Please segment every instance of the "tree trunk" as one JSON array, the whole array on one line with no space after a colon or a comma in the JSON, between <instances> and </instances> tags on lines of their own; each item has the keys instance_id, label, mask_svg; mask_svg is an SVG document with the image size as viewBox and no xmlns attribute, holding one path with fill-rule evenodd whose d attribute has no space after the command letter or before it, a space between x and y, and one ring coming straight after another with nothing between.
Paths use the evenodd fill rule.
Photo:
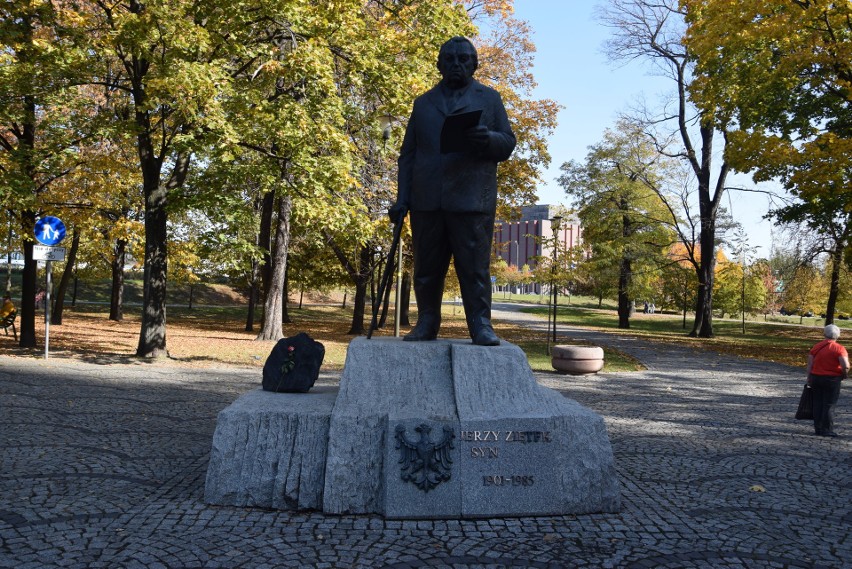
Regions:
<instances>
[{"instance_id":1,"label":"tree trunk","mask_svg":"<svg viewBox=\"0 0 852 569\"><path fill-rule=\"evenodd\" d=\"M12 264L13 242L13 220L14 218L12 212L8 211L9 219L8 237L6 263L7 263L6 270L6 281L4 289L4 293L11 296L12 282Z\"/></svg>"},{"instance_id":2,"label":"tree trunk","mask_svg":"<svg viewBox=\"0 0 852 569\"><path fill-rule=\"evenodd\" d=\"M250 332L254 330L254 315L256 307L256 303L258 294L258 288L256 282L251 282L248 289L248 310L246 320L245 330Z\"/></svg>"},{"instance_id":3,"label":"tree trunk","mask_svg":"<svg viewBox=\"0 0 852 569\"><path fill-rule=\"evenodd\" d=\"M21 216L22 240L24 244L24 268L22 278L22 294L20 324L20 347L36 347L35 324L35 298L37 286L37 262L33 258L33 242L27 238L33 236L36 217L36 212L31 210L23 211ZM36 168L32 161L35 155L36 123L36 99L32 96L24 96L23 103L26 118L22 128L22 136L19 142L19 149L24 161L23 168L35 191ZM33 29L28 19L24 23L24 43L31 43L33 38Z\"/></svg>"},{"instance_id":4,"label":"tree trunk","mask_svg":"<svg viewBox=\"0 0 852 569\"><path fill-rule=\"evenodd\" d=\"M699 283L696 304L696 311L694 324L689 336L708 338L713 337L712 316L712 295L716 264L715 245L715 214L713 219L703 223L700 239L701 247L701 257L697 273Z\"/></svg>"},{"instance_id":5,"label":"tree trunk","mask_svg":"<svg viewBox=\"0 0 852 569\"><path fill-rule=\"evenodd\" d=\"M378 325L378 328L384 328L386 323L389 310L390 297L393 287L389 284L384 292L384 298L380 299L382 303L382 310Z\"/></svg>"},{"instance_id":6,"label":"tree trunk","mask_svg":"<svg viewBox=\"0 0 852 569\"><path fill-rule=\"evenodd\" d=\"M19 346L23 348L31 348L36 347L35 322L35 298L37 286L37 263L33 258L33 241L25 239L23 243L24 255L24 266L22 276L22 292L20 314ZM35 220L35 212L25 210L22 214L22 235L33 235Z\"/></svg>"},{"instance_id":7,"label":"tree trunk","mask_svg":"<svg viewBox=\"0 0 852 569\"><path fill-rule=\"evenodd\" d=\"M156 154L155 148L165 153L168 149L157 146L152 134L156 127L152 124L151 113L144 81L150 65L147 60L134 56L124 63L130 73L131 91L134 103L134 120L137 131L136 138L145 208L144 215L144 231L145 237L142 315L139 340L136 352L137 357L152 358L167 357L166 321L167 267L167 245L168 193L183 184L189 165L189 155L180 153L174 157L172 172L167 182L161 180L164 154ZM144 6L136 0L130 2L130 11L136 15L144 10Z\"/></svg>"},{"instance_id":8,"label":"tree trunk","mask_svg":"<svg viewBox=\"0 0 852 569\"><path fill-rule=\"evenodd\" d=\"M400 325L408 327L411 326L409 313L411 294L411 288L412 282L410 273L406 271L403 273L402 288L400 295L401 310L400 315Z\"/></svg>"},{"instance_id":9,"label":"tree trunk","mask_svg":"<svg viewBox=\"0 0 852 569\"><path fill-rule=\"evenodd\" d=\"M157 183L156 188L146 183L145 197L145 264L143 280L143 300L141 329L136 355L140 357L151 358L167 357L166 326L167 260L167 214L166 210L167 194L165 187Z\"/></svg>"},{"instance_id":10,"label":"tree trunk","mask_svg":"<svg viewBox=\"0 0 852 569\"><path fill-rule=\"evenodd\" d=\"M35 299L37 284L37 263L33 258L33 243L30 239L34 234L34 228L37 212L30 210L21 211L21 238L24 254L24 267L22 277L22 294L20 312L19 346L23 348L36 347L35 323ZM33 196L37 195L36 184L37 170L35 162L36 125L38 103L34 95L25 95L22 99L23 120L19 126L20 133L16 153L21 161L21 168L30 182ZM28 15L15 24L19 36L18 40L23 48L17 51L22 64L32 64L29 54L33 52L25 46L32 46L35 35L33 20Z\"/></svg>"},{"instance_id":11,"label":"tree trunk","mask_svg":"<svg viewBox=\"0 0 852 569\"><path fill-rule=\"evenodd\" d=\"M369 283L369 298L371 302L370 306L371 310L370 315L371 318L373 312L379 304L380 300L377 298L378 292L377 282L380 277L376 278L376 267L378 263L375 262L375 258L371 254L370 260Z\"/></svg>"},{"instance_id":12,"label":"tree trunk","mask_svg":"<svg viewBox=\"0 0 852 569\"><path fill-rule=\"evenodd\" d=\"M127 244L126 240L118 239L115 244L113 251L112 265L111 269L112 273L112 279L109 320L120 322L123 321L123 298L125 279L124 269L126 262L126 248Z\"/></svg>"},{"instance_id":13,"label":"tree trunk","mask_svg":"<svg viewBox=\"0 0 852 569\"><path fill-rule=\"evenodd\" d=\"M167 243L167 187L160 182L161 169L161 161L153 152L153 142L146 127L138 135L138 147L143 175L143 187L145 206L145 218L144 231L145 237L144 260L142 317L140 333L136 356L150 358L167 357L166 328ZM147 124L148 118L140 108L137 112L137 124ZM141 106L142 102L137 99L136 104Z\"/></svg>"},{"instance_id":14,"label":"tree trunk","mask_svg":"<svg viewBox=\"0 0 852 569\"><path fill-rule=\"evenodd\" d=\"M697 272L699 282L696 299L695 312L695 317L692 329L689 334L690 337L704 337L708 338L713 336L712 327L712 278L708 278L706 274L706 268L702 262Z\"/></svg>"},{"instance_id":15,"label":"tree trunk","mask_svg":"<svg viewBox=\"0 0 852 569\"><path fill-rule=\"evenodd\" d=\"M366 329L364 324L364 320L366 309L366 302L368 294L368 280L367 279L355 283L355 293L353 299L353 315L350 328L347 333L349 335L361 335L365 333Z\"/></svg>"},{"instance_id":16,"label":"tree trunk","mask_svg":"<svg viewBox=\"0 0 852 569\"><path fill-rule=\"evenodd\" d=\"M702 124L700 131L702 142L700 163L691 155L691 162L698 181L699 212L701 224L699 240L700 246L700 261L697 270L699 285L696 303L695 321L690 336L708 338L713 337L712 316L712 300L716 261L716 222L719 204L724 191L726 178L729 167L727 162L723 162L716 180L716 185L712 197L710 192L711 170L714 131L712 127Z\"/></svg>"},{"instance_id":17,"label":"tree trunk","mask_svg":"<svg viewBox=\"0 0 852 569\"><path fill-rule=\"evenodd\" d=\"M619 269L618 304L619 329L630 329L630 318L632 314L630 296L630 290L632 282L632 263L630 255L630 249L627 245L623 245ZM618 199L619 210L621 211L621 236L628 244L634 233L634 225L629 214L631 206L626 194L621 194Z\"/></svg>"},{"instance_id":18,"label":"tree trunk","mask_svg":"<svg viewBox=\"0 0 852 569\"><path fill-rule=\"evenodd\" d=\"M355 295L353 303L353 314L351 327L347 334L352 335L357 335L365 333L364 319L367 290L370 280L372 253L372 248L367 245L358 245L358 265L354 265L340 246L336 243L331 235L326 230L324 233L327 243L350 278L355 287ZM344 291L343 309L345 309L346 301L346 291Z\"/></svg>"},{"instance_id":19,"label":"tree trunk","mask_svg":"<svg viewBox=\"0 0 852 569\"><path fill-rule=\"evenodd\" d=\"M251 270L249 277L248 300L248 311L246 319L246 325L245 330L250 332L254 330L255 313L260 294L260 268L259 264L256 260L252 260Z\"/></svg>"},{"instance_id":20,"label":"tree trunk","mask_svg":"<svg viewBox=\"0 0 852 569\"><path fill-rule=\"evenodd\" d=\"M271 272L268 291L264 303L264 317L262 329L255 340L277 340L283 337L283 316L282 312L284 285L290 234L290 219L292 208L292 199L286 195L278 198L278 219L272 255Z\"/></svg>"},{"instance_id":21,"label":"tree trunk","mask_svg":"<svg viewBox=\"0 0 852 569\"><path fill-rule=\"evenodd\" d=\"M145 267L143 283L143 305L141 331L136 355L140 357L153 358L168 357L166 333L167 264L168 260L167 249L168 238L167 227L168 212L167 201L169 193L182 186L188 172L191 156L186 153L178 153L173 159L173 169L166 182L160 183L162 159L154 156L153 152L145 151L153 148L148 131L139 134L140 161L143 172L143 190L145 197Z\"/></svg>"},{"instance_id":22,"label":"tree trunk","mask_svg":"<svg viewBox=\"0 0 852 569\"><path fill-rule=\"evenodd\" d=\"M283 286L282 295L282 324L288 324L292 323L292 319L289 315L289 309L288 305L289 299L289 276L290 272L288 263L285 275Z\"/></svg>"},{"instance_id":23,"label":"tree trunk","mask_svg":"<svg viewBox=\"0 0 852 569\"><path fill-rule=\"evenodd\" d=\"M829 294L826 310L825 325L833 324L837 299L839 295L839 286L841 267L843 260L843 244L837 243L833 252L831 252L832 266Z\"/></svg>"},{"instance_id":24,"label":"tree trunk","mask_svg":"<svg viewBox=\"0 0 852 569\"><path fill-rule=\"evenodd\" d=\"M365 333L364 319L367 294L368 280L367 279L355 283L355 293L353 301L353 316L350 329L346 334L353 335L360 335Z\"/></svg>"},{"instance_id":25,"label":"tree trunk","mask_svg":"<svg viewBox=\"0 0 852 569\"><path fill-rule=\"evenodd\" d=\"M51 324L56 325L61 325L64 307L64 302L67 289L73 272L80 241L80 234L76 227L72 230L72 238L71 245L64 269L60 279L53 310L51 314Z\"/></svg>"},{"instance_id":26,"label":"tree trunk","mask_svg":"<svg viewBox=\"0 0 852 569\"><path fill-rule=\"evenodd\" d=\"M259 287L261 276L260 262L253 257L251 261L251 265L250 272L248 276L248 309L245 330L250 332L254 330L255 312L260 292ZM262 208L264 202L265 196L262 198L255 198L253 205L255 214L261 214L261 228L256 237L255 245L260 246L261 243L263 222L262 217L263 213ZM267 235L266 248L268 251L268 237Z\"/></svg>"},{"instance_id":27,"label":"tree trunk","mask_svg":"<svg viewBox=\"0 0 852 569\"><path fill-rule=\"evenodd\" d=\"M6 295L11 295L12 283L12 265L11 261L12 247L10 242L9 247L9 250L7 254L7 261L6 282L4 287L4 291ZM11 242L11 234L10 236L10 240Z\"/></svg>"},{"instance_id":28,"label":"tree trunk","mask_svg":"<svg viewBox=\"0 0 852 569\"><path fill-rule=\"evenodd\" d=\"M630 314L631 304L629 296L629 292L632 276L631 260L626 255L621 259L619 275L618 304L618 312L619 322L618 327L621 329L630 329Z\"/></svg>"},{"instance_id":29,"label":"tree trunk","mask_svg":"<svg viewBox=\"0 0 852 569\"><path fill-rule=\"evenodd\" d=\"M359 260L359 269L353 280L356 288L353 303L353 314L349 335L357 335L364 334L366 330L364 323L365 312L368 287L371 280L372 248L366 246L362 246L360 251Z\"/></svg>"},{"instance_id":30,"label":"tree trunk","mask_svg":"<svg viewBox=\"0 0 852 569\"><path fill-rule=\"evenodd\" d=\"M258 238L258 245L264 252L263 261L260 267L260 277L262 285L262 298L265 302L270 290L272 277L272 221L275 204L275 197L274 192L267 192L263 197L260 207L261 209L261 214Z\"/></svg>"}]
</instances>

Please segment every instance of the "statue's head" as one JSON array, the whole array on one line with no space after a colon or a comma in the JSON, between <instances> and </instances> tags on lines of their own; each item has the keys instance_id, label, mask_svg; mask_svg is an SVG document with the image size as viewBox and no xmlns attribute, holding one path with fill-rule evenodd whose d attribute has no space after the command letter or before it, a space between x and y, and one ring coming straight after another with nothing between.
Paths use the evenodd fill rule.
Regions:
<instances>
[{"instance_id":1,"label":"statue's head","mask_svg":"<svg viewBox=\"0 0 852 569\"><path fill-rule=\"evenodd\" d=\"M441 46L438 57L437 66L443 78L443 82L449 87L457 89L469 84L478 66L478 59L476 49L470 40L461 36L455 36Z\"/></svg>"}]
</instances>

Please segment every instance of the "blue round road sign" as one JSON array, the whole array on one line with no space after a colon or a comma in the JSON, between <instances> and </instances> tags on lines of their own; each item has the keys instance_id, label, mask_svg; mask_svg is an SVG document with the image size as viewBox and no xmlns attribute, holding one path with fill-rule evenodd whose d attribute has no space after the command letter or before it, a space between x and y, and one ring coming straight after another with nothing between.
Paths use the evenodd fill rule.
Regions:
<instances>
[{"instance_id":1,"label":"blue round road sign","mask_svg":"<svg viewBox=\"0 0 852 569\"><path fill-rule=\"evenodd\" d=\"M34 233L36 240L45 245L51 246L56 245L62 241L66 234L66 229L64 223L58 218L51 216L46 216L39 219L35 224Z\"/></svg>"}]
</instances>

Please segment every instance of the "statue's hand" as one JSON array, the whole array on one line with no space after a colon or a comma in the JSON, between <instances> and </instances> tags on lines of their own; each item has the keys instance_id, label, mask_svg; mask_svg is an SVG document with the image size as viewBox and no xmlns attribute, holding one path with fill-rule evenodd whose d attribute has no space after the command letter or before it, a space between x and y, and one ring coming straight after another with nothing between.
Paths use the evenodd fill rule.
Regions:
<instances>
[{"instance_id":1,"label":"statue's hand","mask_svg":"<svg viewBox=\"0 0 852 569\"><path fill-rule=\"evenodd\" d=\"M404 219L408 212L408 206L404 204L397 202L389 208L388 213L390 220L395 224L401 223Z\"/></svg>"},{"instance_id":2,"label":"statue's hand","mask_svg":"<svg viewBox=\"0 0 852 569\"><path fill-rule=\"evenodd\" d=\"M489 131L487 127L483 125L478 125L465 130L465 137L474 150L480 151L484 150L488 147L490 140Z\"/></svg>"}]
</instances>

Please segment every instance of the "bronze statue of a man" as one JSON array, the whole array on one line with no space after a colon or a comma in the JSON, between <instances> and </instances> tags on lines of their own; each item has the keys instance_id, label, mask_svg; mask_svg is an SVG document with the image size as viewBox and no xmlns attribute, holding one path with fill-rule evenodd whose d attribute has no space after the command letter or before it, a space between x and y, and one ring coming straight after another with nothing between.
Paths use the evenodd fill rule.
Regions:
<instances>
[{"instance_id":1,"label":"bronze statue of a man","mask_svg":"<svg viewBox=\"0 0 852 569\"><path fill-rule=\"evenodd\" d=\"M491 324L490 256L497 199L497 164L508 159L516 143L501 97L497 92L473 79L478 63L476 49L465 37L453 37L440 48L437 65L443 80L415 100L398 160L398 197L388 214L395 223L410 210L413 236L414 264L413 283L419 315L416 327L403 339L407 341L426 341L436 339L441 323L441 307L446 275L452 256L459 280L469 333L474 344L486 346L498 345L500 341ZM476 121L467 127L465 121Z\"/></svg>"}]
</instances>

